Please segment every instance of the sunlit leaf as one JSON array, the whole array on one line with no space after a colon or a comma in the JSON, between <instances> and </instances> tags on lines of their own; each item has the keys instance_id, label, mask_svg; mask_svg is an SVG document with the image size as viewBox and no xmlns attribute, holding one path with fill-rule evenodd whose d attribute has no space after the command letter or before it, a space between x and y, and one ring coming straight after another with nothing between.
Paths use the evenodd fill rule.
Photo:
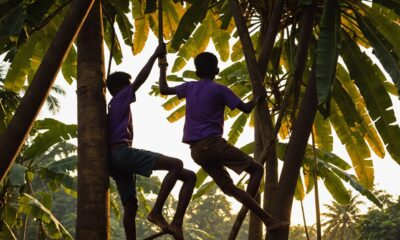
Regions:
<instances>
[{"instance_id":1,"label":"sunlit leaf","mask_svg":"<svg viewBox=\"0 0 400 240\"><path fill-rule=\"evenodd\" d=\"M340 82L346 90L351 97L356 106L358 112L359 112L362 119L361 123L363 128L365 129L365 133L364 137L370 146L377 155L382 158L385 156L385 149L382 141L367 111L365 103L359 91L351 79L349 75L342 65L338 63L337 73L336 77Z\"/></svg>"},{"instance_id":2,"label":"sunlit leaf","mask_svg":"<svg viewBox=\"0 0 400 240\"><path fill-rule=\"evenodd\" d=\"M190 36L195 29L198 23L200 23L206 15L210 1L211 0L194 0L193 3L187 10L180 21L178 28L174 37L172 41L172 48L178 50L181 44L188 40Z\"/></svg>"},{"instance_id":3,"label":"sunlit leaf","mask_svg":"<svg viewBox=\"0 0 400 240\"><path fill-rule=\"evenodd\" d=\"M324 119L322 115L318 112L317 113L315 117L313 127L313 131L315 138L315 142L318 149L321 149L327 151L332 151L333 147L333 137L331 131L331 125L329 120L328 119Z\"/></svg>"},{"instance_id":4,"label":"sunlit leaf","mask_svg":"<svg viewBox=\"0 0 400 240\"><path fill-rule=\"evenodd\" d=\"M352 164L355 171L359 180L365 187L370 188L373 186L374 176L374 170L369 148L368 147L360 133L357 129L352 128L345 122L343 114L337 106L334 101L331 106L332 110L330 119L338 137L345 146L348 153L352 161Z\"/></svg>"},{"instance_id":5,"label":"sunlit leaf","mask_svg":"<svg viewBox=\"0 0 400 240\"><path fill-rule=\"evenodd\" d=\"M379 79L371 59L356 46L355 43L349 40L344 33L344 38L342 42L342 49L341 54L348 69L351 77L354 81L364 99L371 118L375 123L377 129L385 144L387 149L391 156L396 162L400 163L400 142L400 127L396 123L396 118L392 106L393 106L389 95Z\"/></svg>"},{"instance_id":6,"label":"sunlit leaf","mask_svg":"<svg viewBox=\"0 0 400 240\"><path fill-rule=\"evenodd\" d=\"M324 0L324 8L321 19L320 25L320 32L316 50L316 76L317 96L319 109L322 115L325 117L329 116L330 106L329 107L330 101L331 87L334 80L335 73L338 56L338 35L340 31L340 25L339 8L337 0Z\"/></svg>"},{"instance_id":7,"label":"sunlit leaf","mask_svg":"<svg viewBox=\"0 0 400 240\"><path fill-rule=\"evenodd\" d=\"M146 17L142 17L142 18L135 19L135 23L134 21L135 26L135 30L133 44L133 51L134 55L139 54L143 49L148 37L149 29L149 25L148 21Z\"/></svg>"},{"instance_id":8,"label":"sunlit leaf","mask_svg":"<svg viewBox=\"0 0 400 240\"><path fill-rule=\"evenodd\" d=\"M356 13L358 23L363 33L367 38L370 43L374 49L374 53L377 57L385 69L389 74L400 93L400 66L399 57L392 51L393 45L385 38L368 18L363 17Z\"/></svg>"}]
</instances>

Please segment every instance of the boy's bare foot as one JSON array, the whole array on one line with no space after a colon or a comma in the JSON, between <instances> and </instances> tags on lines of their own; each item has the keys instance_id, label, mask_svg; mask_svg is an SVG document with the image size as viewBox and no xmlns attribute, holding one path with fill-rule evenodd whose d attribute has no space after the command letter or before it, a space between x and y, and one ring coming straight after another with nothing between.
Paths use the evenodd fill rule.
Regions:
<instances>
[{"instance_id":1,"label":"boy's bare foot","mask_svg":"<svg viewBox=\"0 0 400 240\"><path fill-rule=\"evenodd\" d=\"M176 224L171 224L169 227L170 233L175 239L176 240L184 240L182 226L174 225Z\"/></svg>"},{"instance_id":2,"label":"boy's bare foot","mask_svg":"<svg viewBox=\"0 0 400 240\"><path fill-rule=\"evenodd\" d=\"M157 214L153 212L149 212L151 213L147 216L147 220L154 224L158 226L164 231L169 233L170 231L168 222L167 222L161 214Z\"/></svg>"}]
</instances>

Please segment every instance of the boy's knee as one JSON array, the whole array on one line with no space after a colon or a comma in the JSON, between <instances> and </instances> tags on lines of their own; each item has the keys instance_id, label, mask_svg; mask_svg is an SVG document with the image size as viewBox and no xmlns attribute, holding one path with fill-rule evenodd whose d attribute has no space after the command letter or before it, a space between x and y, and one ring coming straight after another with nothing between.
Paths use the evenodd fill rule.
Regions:
<instances>
[{"instance_id":1,"label":"boy's knee","mask_svg":"<svg viewBox=\"0 0 400 240\"><path fill-rule=\"evenodd\" d=\"M178 159L174 159L173 166L173 170L175 170L179 171L183 169L183 163L182 161Z\"/></svg>"},{"instance_id":2,"label":"boy's knee","mask_svg":"<svg viewBox=\"0 0 400 240\"><path fill-rule=\"evenodd\" d=\"M185 171L186 179L187 181L191 183L195 184L197 180L197 178L196 174L192 171L187 170Z\"/></svg>"}]
</instances>

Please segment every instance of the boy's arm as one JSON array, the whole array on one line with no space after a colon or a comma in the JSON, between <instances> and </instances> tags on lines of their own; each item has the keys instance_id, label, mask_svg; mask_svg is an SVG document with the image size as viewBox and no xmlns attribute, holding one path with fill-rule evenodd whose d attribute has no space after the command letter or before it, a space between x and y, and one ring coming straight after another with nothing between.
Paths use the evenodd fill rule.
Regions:
<instances>
[{"instance_id":1,"label":"boy's arm","mask_svg":"<svg viewBox=\"0 0 400 240\"><path fill-rule=\"evenodd\" d=\"M173 95L178 93L174 87L169 87L167 82L166 79L166 71L160 71L159 88L161 94L164 95ZM162 66L159 67L165 67L166 69L166 65ZM163 64L165 63L160 63L160 65Z\"/></svg>"},{"instance_id":2,"label":"boy's arm","mask_svg":"<svg viewBox=\"0 0 400 240\"><path fill-rule=\"evenodd\" d=\"M246 103L242 102L239 103L237 107L239 110L245 113L250 113L253 109L255 106L255 102L256 102L254 98L252 100Z\"/></svg>"},{"instance_id":3,"label":"boy's arm","mask_svg":"<svg viewBox=\"0 0 400 240\"><path fill-rule=\"evenodd\" d=\"M150 73L155 62L158 57L163 55L166 51L165 49L165 45L159 45L153 54L145 65L135 79L132 84L132 90L134 94L138 89L147 79Z\"/></svg>"},{"instance_id":4,"label":"boy's arm","mask_svg":"<svg viewBox=\"0 0 400 240\"><path fill-rule=\"evenodd\" d=\"M254 98L253 98L248 102L247 103L241 102L238 104L237 108L243 112L246 113L250 113L254 108L256 103L260 101L263 96L258 96Z\"/></svg>"}]
</instances>

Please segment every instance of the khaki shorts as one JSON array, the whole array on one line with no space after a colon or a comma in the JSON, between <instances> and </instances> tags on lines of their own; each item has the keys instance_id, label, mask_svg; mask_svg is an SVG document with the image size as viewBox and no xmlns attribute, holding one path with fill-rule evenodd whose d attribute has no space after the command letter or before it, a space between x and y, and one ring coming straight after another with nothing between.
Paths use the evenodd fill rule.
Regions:
<instances>
[{"instance_id":1,"label":"khaki shorts","mask_svg":"<svg viewBox=\"0 0 400 240\"><path fill-rule=\"evenodd\" d=\"M229 144L226 140L221 137L210 137L194 142L190 143L191 155L194 161L203 168L222 190L227 184L233 183L233 181L225 167L231 169L239 174L248 169L250 165L251 165L255 162L251 157L235 147Z\"/></svg>"},{"instance_id":2,"label":"khaki shorts","mask_svg":"<svg viewBox=\"0 0 400 240\"><path fill-rule=\"evenodd\" d=\"M116 148L111 150L109 162L110 164L110 174L114 179L116 183L121 199L122 204L125 205L129 200L136 199L136 178L133 174L138 174L149 178L152 173L155 164L158 159L162 156L161 154L148 151L140 149L133 148L127 145L121 145Z\"/></svg>"}]
</instances>

